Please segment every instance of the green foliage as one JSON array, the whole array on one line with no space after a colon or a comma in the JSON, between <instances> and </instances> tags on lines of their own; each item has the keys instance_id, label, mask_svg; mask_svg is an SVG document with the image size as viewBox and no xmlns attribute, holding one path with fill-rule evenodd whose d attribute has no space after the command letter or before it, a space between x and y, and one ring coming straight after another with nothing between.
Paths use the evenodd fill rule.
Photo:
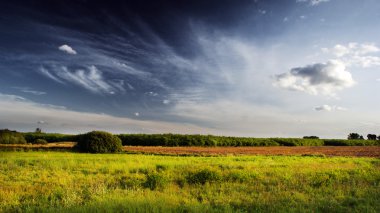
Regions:
<instances>
[{"instance_id":1,"label":"green foliage","mask_svg":"<svg viewBox=\"0 0 380 213\"><path fill-rule=\"evenodd\" d=\"M302 138L307 139L319 139L319 137L317 136L305 136Z\"/></svg>"},{"instance_id":2,"label":"green foliage","mask_svg":"<svg viewBox=\"0 0 380 213\"><path fill-rule=\"evenodd\" d=\"M118 137L106 132L100 131L94 131L84 134L78 136L78 142L76 146L77 149L82 152L97 153L111 153L120 152L122 149L122 145L121 141Z\"/></svg>"},{"instance_id":3,"label":"green foliage","mask_svg":"<svg viewBox=\"0 0 380 213\"><path fill-rule=\"evenodd\" d=\"M3 129L5 130L0 130L0 144L26 144L27 142L22 134L15 131L7 130L9 129Z\"/></svg>"},{"instance_id":4,"label":"green foliage","mask_svg":"<svg viewBox=\"0 0 380 213\"><path fill-rule=\"evenodd\" d=\"M151 173L146 174L146 180L143 185L146 188L148 188L152 190L159 189L163 189L166 183L168 182L166 178L162 174L155 172Z\"/></svg>"},{"instance_id":5,"label":"green foliage","mask_svg":"<svg viewBox=\"0 0 380 213\"><path fill-rule=\"evenodd\" d=\"M324 139L324 145L329 146L378 146L380 145L380 141L378 140L363 140L359 139L355 140L351 140L335 139Z\"/></svg>"},{"instance_id":6,"label":"green foliage","mask_svg":"<svg viewBox=\"0 0 380 213\"><path fill-rule=\"evenodd\" d=\"M214 170L206 169L202 169L202 170L189 173L186 178L186 181L191 184L201 184L203 185L207 183L216 182L222 179L221 175L216 171Z\"/></svg>"},{"instance_id":7,"label":"green foliage","mask_svg":"<svg viewBox=\"0 0 380 213\"><path fill-rule=\"evenodd\" d=\"M44 139L37 139L32 143L35 144L39 144L44 145L49 143Z\"/></svg>"},{"instance_id":8,"label":"green foliage","mask_svg":"<svg viewBox=\"0 0 380 213\"><path fill-rule=\"evenodd\" d=\"M30 132L26 133L23 133L23 134L25 138L28 143L32 143L38 139L43 139L50 143L53 142L77 142L77 136L73 135L64 134L54 133L43 133Z\"/></svg>"}]
</instances>

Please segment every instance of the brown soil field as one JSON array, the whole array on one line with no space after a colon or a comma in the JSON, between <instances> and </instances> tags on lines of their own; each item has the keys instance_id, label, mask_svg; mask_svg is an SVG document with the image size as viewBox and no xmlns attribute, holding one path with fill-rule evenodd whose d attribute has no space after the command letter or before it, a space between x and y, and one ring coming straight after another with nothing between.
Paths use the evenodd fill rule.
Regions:
<instances>
[{"instance_id":1,"label":"brown soil field","mask_svg":"<svg viewBox=\"0 0 380 213\"><path fill-rule=\"evenodd\" d=\"M311 146L289 147L280 146L274 147L157 147L135 146L125 146L124 150L128 152L135 153L163 154L174 155L199 155L203 156L222 155L314 155L337 156L368 157L380 157L380 146Z\"/></svg>"},{"instance_id":2,"label":"brown soil field","mask_svg":"<svg viewBox=\"0 0 380 213\"><path fill-rule=\"evenodd\" d=\"M228 155L314 155L337 156L366 157L380 157L380 146L310 146L288 147L284 146L262 147L172 147L150 146L124 146L123 150L129 153L159 154L164 155L194 155L205 156ZM73 142L60 142L58 143L50 143L46 145L16 144L0 144L0 150L14 150L26 148L26 149L47 150L69 150L76 144Z\"/></svg>"}]
</instances>

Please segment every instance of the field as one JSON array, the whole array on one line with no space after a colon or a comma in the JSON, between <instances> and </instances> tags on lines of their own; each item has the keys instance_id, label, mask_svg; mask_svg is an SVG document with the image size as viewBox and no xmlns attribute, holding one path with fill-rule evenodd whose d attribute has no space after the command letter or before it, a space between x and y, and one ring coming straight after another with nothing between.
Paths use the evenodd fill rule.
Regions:
<instances>
[{"instance_id":1,"label":"field","mask_svg":"<svg viewBox=\"0 0 380 213\"><path fill-rule=\"evenodd\" d=\"M261 147L199 147L195 146L189 147L173 147L151 146L124 146L123 150L129 153L169 155L181 155L204 156L235 155L315 155L338 156L367 157L380 157L380 146L299 146L295 147L293 146L289 147L285 146ZM34 144L35 145L22 144L0 144L0 150L20 151L21 150L50 150L71 151L76 142L57 142L44 145Z\"/></svg>"},{"instance_id":2,"label":"field","mask_svg":"<svg viewBox=\"0 0 380 213\"><path fill-rule=\"evenodd\" d=\"M202 156L235 155L315 155L338 156L367 157L380 157L380 146L311 146L289 147L280 146L268 147L167 147L125 146L123 149L128 152L133 153L158 154L169 155L196 155Z\"/></svg>"},{"instance_id":3,"label":"field","mask_svg":"<svg viewBox=\"0 0 380 213\"><path fill-rule=\"evenodd\" d=\"M28 151L30 152L0 152L0 212L58 212L110 212L114 211L137 212L298 212L380 212L380 158L326 157L322 155L290 156L167 156L140 154L85 154L65 152Z\"/></svg>"}]
</instances>

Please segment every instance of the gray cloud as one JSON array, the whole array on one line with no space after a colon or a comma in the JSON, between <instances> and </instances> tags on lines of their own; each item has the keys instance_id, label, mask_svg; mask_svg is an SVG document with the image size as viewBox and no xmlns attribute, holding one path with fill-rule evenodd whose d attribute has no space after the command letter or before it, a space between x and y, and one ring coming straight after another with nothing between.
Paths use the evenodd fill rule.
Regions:
<instances>
[{"instance_id":1,"label":"gray cloud","mask_svg":"<svg viewBox=\"0 0 380 213\"><path fill-rule=\"evenodd\" d=\"M337 91L353 86L355 83L350 72L345 69L345 65L341 62L336 60L331 60L326 63L318 63L302 67L293 68L289 72L281 74L275 76L275 80L274 85L278 87L290 90L300 91L315 95L322 94L320 95L335 96Z\"/></svg>"},{"instance_id":2,"label":"gray cloud","mask_svg":"<svg viewBox=\"0 0 380 213\"><path fill-rule=\"evenodd\" d=\"M313 109L316 111L346 111L347 109L343 107L336 106L332 106L328 105L324 104L326 105L317 106Z\"/></svg>"}]
</instances>

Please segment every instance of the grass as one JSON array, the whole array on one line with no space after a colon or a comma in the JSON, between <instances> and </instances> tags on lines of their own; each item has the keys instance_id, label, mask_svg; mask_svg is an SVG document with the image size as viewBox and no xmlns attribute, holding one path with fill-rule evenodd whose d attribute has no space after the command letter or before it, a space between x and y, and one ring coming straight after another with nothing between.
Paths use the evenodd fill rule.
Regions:
<instances>
[{"instance_id":1,"label":"grass","mask_svg":"<svg viewBox=\"0 0 380 213\"><path fill-rule=\"evenodd\" d=\"M372 158L358 158L311 156L265 156L189 157L120 154L85 154L66 152L34 152L0 152L0 212L108 212L119 211L130 212L380 212L380 159Z\"/></svg>"}]
</instances>

